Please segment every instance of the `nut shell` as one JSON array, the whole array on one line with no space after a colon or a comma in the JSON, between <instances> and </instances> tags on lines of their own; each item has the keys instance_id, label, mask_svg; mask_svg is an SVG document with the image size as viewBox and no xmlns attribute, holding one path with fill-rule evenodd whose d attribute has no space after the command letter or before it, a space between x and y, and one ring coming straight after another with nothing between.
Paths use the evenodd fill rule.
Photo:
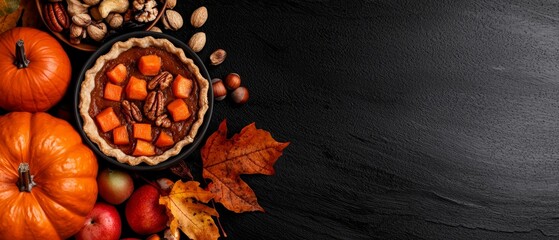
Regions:
<instances>
[{"instance_id":1,"label":"nut shell","mask_svg":"<svg viewBox=\"0 0 559 240\"><path fill-rule=\"evenodd\" d=\"M90 24L92 20L90 15L85 13L81 13L83 14L79 14L75 15L71 18L73 23L78 26L83 27L85 27Z\"/></svg>"},{"instance_id":2,"label":"nut shell","mask_svg":"<svg viewBox=\"0 0 559 240\"><path fill-rule=\"evenodd\" d=\"M225 59L227 55L226 51L222 49L217 49L211 54L209 58L210 58L210 64L215 66L221 64Z\"/></svg>"},{"instance_id":3,"label":"nut shell","mask_svg":"<svg viewBox=\"0 0 559 240\"><path fill-rule=\"evenodd\" d=\"M227 91L224 85L222 80L218 78L214 78L213 80L212 78L212 85L214 97L215 100L219 101L224 100L227 94Z\"/></svg>"},{"instance_id":4,"label":"nut shell","mask_svg":"<svg viewBox=\"0 0 559 240\"><path fill-rule=\"evenodd\" d=\"M71 24L70 27L70 37L73 38L81 38L86 30L85 31L84 27L75 24Z\"/></svg>"},{"instance_id":5,"label":"nut shell","mask_svg":"<svg viewBox=\"0 0 559 240\"><path fill-rule=\"evenodd\" d=\"M195 52L199 52L204 48L206 41L206 34L203 32L197 32L199 33L195 33L190 39L188 43L188 46Z\"/></svg>"},{"instance_id":6,"label":"nut shell","mask_svg":"<svg viewBox=\"0 0 559 240\"><path fill-rule=\"evenodd\" d=\"M114 29L119 28L123 23L123 17L121 14L117 13L110 13L105 20L110 27Z\"/></svg>"},{"instance_id":7,"label":"nut shell","mask_svg":"<svg viewBox=\"0 0 559 240\"><path fill-rule=\"evenodd\" d=\"M232 100L237 104L243 104L247 102L249 98L249 94L247 89L244 87L239 87L232 92L231 95Z\"/></svg>"},{"instance_id":8,"label":"nut shell","mask_svg":"<svg viewBox=\"0 0 559 240\"><path fill-rule=\"evenodd\" d=\"M208 16L207 8L204 6L202 6L195 10L191 16L191 25L196 28L198 28L204 25L204 24L207 20Z\"/></svg>"},{"instance_id":9,"label":"nut shell","mask_svg":"<svg viewBox=\"0 0 559 240\"><path fill-rule=\"evenodd\" d=\"M149 30L153 32L157 32L162 33L162 31L159 27L155 26L154 26Z\"/></svg>"},{"instance_id":10,"label":"nut shell","mask_svg":"<svg viewBox=\"0 0 559 240\"><path fill-rule=\"evenodd\" d=\"M175 31L179 30L183 25L183 19L181 15L177 11L173 10L166 10L165 13L162 18L162 21L165 29L169 29Z\"/></svg>"},{"instance_id":11,"label":"nut shell","mask_svg":"<svg viewBox=\"0 0 559 240\"><path fill-rule=\"evenodd\" d=\"M87 33L90 38L94 40L99 42L100 41L106 36L107 32L107 27L105 23L102 22L98 23L92 24L87 27Z\"/></svg>"},{"instance_id":12,"label":"nut shell","mask_svg":"<svg viewBox=\"0 0 559 240\"><path fill-rule=\"evenodd\" d=\"M225 87L229 90L234 90L241 86L241 80L240 76L236 73L231 73L227 75L225 79Z\"/></svg>"}]
</instances>

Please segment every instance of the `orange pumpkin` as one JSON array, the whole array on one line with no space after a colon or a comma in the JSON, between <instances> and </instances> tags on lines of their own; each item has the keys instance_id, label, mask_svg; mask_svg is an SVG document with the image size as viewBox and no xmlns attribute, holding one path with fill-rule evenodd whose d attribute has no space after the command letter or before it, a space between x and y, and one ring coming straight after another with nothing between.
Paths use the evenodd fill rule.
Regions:
<instances>
[{"instance_id":1,"label":"orange pumpkin","mask_svg":"<svg viewBox=\"0 0 559 240\"><path fill-rule=\"evenodd\" d=\"M69 85L71 78L71 66L69 58L60 44L51 36L47 33L33 28L21 27L17 27L0 34L0 108L11 111L24 111L31 112L46 111L60 101L64 95Z\"/></svg>"},{"instance_id":2,"label":"orange pumpkin","mask_svg":"<svg viewBox=\"0 0 559 240\"><path fill-rule=\"evenodd\" d=\"M69 123L45 113L12 112L0 118L0 239L47 239L52 240L69 238L81 229L85 221L85 217L92 209L97 199L97 188L96 177L98 169L98 164L94 154L87 146L82 143L80 136Z\"/></svg>"}]
</instances>

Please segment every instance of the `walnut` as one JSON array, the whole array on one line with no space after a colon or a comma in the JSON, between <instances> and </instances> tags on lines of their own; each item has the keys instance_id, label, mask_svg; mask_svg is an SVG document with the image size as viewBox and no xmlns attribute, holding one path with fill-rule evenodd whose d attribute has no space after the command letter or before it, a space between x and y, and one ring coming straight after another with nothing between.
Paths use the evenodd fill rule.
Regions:
<instances>
[{"instance_id":1,"label":"walnut","mask_svg":"<svg viewBox=\"0 0 559 240\"><path fill-rule=\"evenodd\" d=\"M155 0L134 0L132 4L134 8L137 12L135 15L135 19L139 22L149 22L154 21L158 14L157 3Z\"/></svg>"}]
</instances>

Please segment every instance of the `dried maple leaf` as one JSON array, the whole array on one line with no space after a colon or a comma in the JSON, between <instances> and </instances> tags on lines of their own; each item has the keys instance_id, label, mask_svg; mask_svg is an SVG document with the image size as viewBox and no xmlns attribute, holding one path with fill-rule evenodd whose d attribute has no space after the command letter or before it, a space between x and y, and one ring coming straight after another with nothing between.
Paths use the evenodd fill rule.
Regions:
<instances>
[{"instance_id":1,"label":"dried maple leaf","mask_svg":"<svg viewBox=\"0 0 559 240\"><path fill-rule=\"evenodd\" d=\"M20 1L18 0L0 0L0 16L2 17L14 12L15 11L19 8L20 4Z\"/></svg>"},{"instance_id":2,"label":"dried maple leaf","mask_svg":"<svg viewBox=\"0 0 559 240\"><path fill-rule=\"evenodd\" d=\"M17 10L6 15L0 17L0 33L2 33L6 31L15 27L16 27L17 23L20 18L22 12L22 8L18 8Z\"/></svg>"},{"instance_id":3,"label":"dried maple leaf","mask_svg":"<svg viewBox=\"0 0 559 240\"><path fill-rule=\"evenodd\" d=\"M213 198L213 194L199 187L199 182L193 181L184 182L180 180L173 184L172 190L168 196L160 196L159 203L166 206L170 221L170 228L171 232L177 231L177 229L181 229L190 239L198 239L202 240L209 239L219 239L220 233L211 216L218 216L217 210L201 203L206 203Z\"/></svg>"},{"instance_id":4,"label":"dried maple leaf","mask_svg":"<svg viewBox=\"0 0 559 240\"><path fill-rule=\"evenodd\" d=\"M256 128L254 123L243 128L239 134L235 134L231 139L227 139L227 128L225 119L219 126L218 131L211 135L202 149L201 154L203 162L203 177L213 180L208 186L208 189L215 195L214 200L221 203L228 209L237 213L249 211L265 211L258 203L256 196L252 189L240 177L241 174L261 174L270 175L274 174L273 165L282 154L283 149L289 145L289 142L281 143L274 140L269 132Z\"/></svg>"},{"instance_id":5,"label":"dried maple leaf","mask_svg":"<svg viewBox=\"0 0 559 240\"><path fill-rule=\"evenodd\" d=\"M4 32L17 26L18 22L21 18L21 25L29 27L38 27L42 26L42 24L38 10L37 11L36 1L32 0L0 0L0 33Z\"/></svg>"}]
</instances>

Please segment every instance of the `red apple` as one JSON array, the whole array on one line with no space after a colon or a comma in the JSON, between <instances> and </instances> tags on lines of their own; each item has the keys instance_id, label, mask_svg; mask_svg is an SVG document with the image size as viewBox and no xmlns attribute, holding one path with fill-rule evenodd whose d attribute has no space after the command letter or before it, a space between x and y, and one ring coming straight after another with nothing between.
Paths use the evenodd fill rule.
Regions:
<instances>
[{"instance_id":1,"label":"red apple","mask_svg":"<svg viewBox=\"0 0 559 240\"><path fill-rule=\"evenodd\" d=\"M121 233L121 220L118 212L115 206L105 203L101 202L97 202L91 212L87 215L86 220L83 227L75 236L75 240L119 240Z\"/></svg>"},{"instance_id":2,"label":"red apple","mask_svg":"<svg viewBox=\"0 0 559 240\"><path fill-rule=\"evenodd\" d=\"M104 168L99 174L97 178L99 194L105 201L111 204L116 205L120 204L130 197L134 189L133 179L131 177L128 173L120 170L114 169Z\"/></svg>"},{"instance_id":3,"label":"red apple","mask_svg":"<svg viewBox=\"0 0 559 240\"><path fill-rule=\"evenodd\" d=\"M160 193L158 188L149 184L146 184L137 189L130 197L126 203L125 210L125 214L128 224L133 231L139 234L144 235L156 233L165 229L168 219L165 206L159 204Z\"/></svg>"}]
</instances>

